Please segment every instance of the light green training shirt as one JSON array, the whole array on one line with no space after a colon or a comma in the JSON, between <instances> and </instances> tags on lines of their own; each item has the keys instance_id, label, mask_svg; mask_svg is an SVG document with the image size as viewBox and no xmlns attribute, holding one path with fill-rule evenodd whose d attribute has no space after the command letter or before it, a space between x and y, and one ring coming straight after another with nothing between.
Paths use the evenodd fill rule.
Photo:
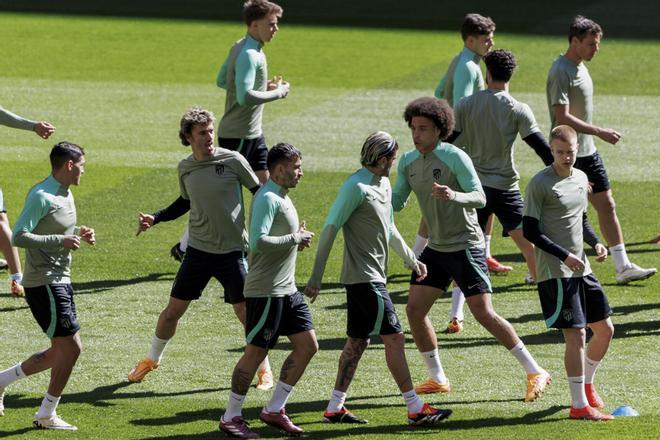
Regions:
<instances>
[{"instance_id":1,"label":"light green training shirt","mask_svg":"<svg viewBox=\"0 0 660 440\"><path fill-rule=\"evenodd\" d=\"M397 180L393 190L392 201L394 210L398 211L404 208L411 191L415 193L424 219L429 227L429 247L439 252L453 252L475 247L483 248L485 244L483 234L477 220L476 208L483 208L486 203L486 197L474 167L468 155L463 151L451 144L440 142L435 149L424 155L415 149L407 152L399 160ZM431 196L433 183L449 186L455 193L455 198L449 201L436 199Z\"/></svg>"},{"instance_id":2,"label":"light green training shirt","mask_svg":"<svg viewBox=\"0 0 660 440\"><path fill-rule=\"evenodd\" d=\"M37 122L30 120L26 119L11 112L5 109L0 106L0 125L4 125L13 128L28 130L33 130L34 126Z\"/></svg>"},{"instance_id":3,"label":"light green training shirt","mask_svg":"<svg viewBox=\"0 0 660 440\"><path fill-rule=\"evenodd\" d=\"M25 265L23 283L24 287L36 287L51 284L71 284L70 274L71 256L70 249L64 248L64 235L79 234L79 230L76 226L76 210L73 196L70 190L61 185L52 175L31 188L26 198L24 207L14 227L12 240L14 245L25 249Z\"/></svg>"},{"instance_id":4,"label":"light green training shirt","mask_svg":"<svg viewBox=\"0 0 660 440\"><path fill-rule=\"evenodd\" d=\"M546 89L547 101L550 114L551 128L558 126L553 109L553 105L568 105L570 114L587 123L592 125L593 107L593 83L585 63L581 62L577 65L571 61L564 55L560 55L554 62L548 74ZM592 156L596 151L593 135L578 132L578 157Z\"/></svg>"},{"instance_id":5,"label":"light green training shirt","mask_svg":"<svg viewBox=\"0 0 660 440\"><path fill-rule=\"evenodd\" d=\"M269 179L265 185L254 195L250 217L250 240L249 271L245 282L244 297L274 297L291 295L297 291L295 283L295 268L298 246L301 242L298 214L285 189Z\"/></svg>"},{"instance_id":6,"label":"light green training shirt","mask_svg":"<svg viewBox=\"0 0 660 440\"><path fill-rule=\"evenodd\" d=\"M211 159L196 161L192 155L181 161L178 167L181 197L190 201L189 228L189 245L196 249L213 254L222 254L234 251L247 251L248 239L245 224L245 214L242 191L242 186L252 189L259 185L258 180L246 159L237 152L221 148L216 148Z\"/></svg>"},{"instance_id":7,"label":"light green training shirt","mask_svg":"<svg viewBox=\"0 0 660 440\"><path fill-rule=\"evenodd\" d=\"M575 255L584 262L585 268L580 271L572 271L561 261L557 257L547 253L536 247L535 252L535 257L537 268L537 282L558 278L582 277L591 273L591 268L583 248L583 215L588 205L588 180L586 174L579 169L573 168L571 177L561 177L556 174L552 166L548 166L533 177L526 189L524 215L538 219L540 231L552 241Z\"/></svg>"},{"instance_id":8,"label":"light green training shirt","mask_svg":"<svg viewBox=\"0 0 660 440\"><path fill-rule=\"evenodd\" d=\"M455 105L455 130L462 133L454 142L461 148L470 156L481 182L485 186L506 191L519 189L519 174L514 165L514 142L518 134L523 138L541 131L529 106L516 100L506 91L487 89L466 97Z\"/></svg>"},{"instance_id":9,"label":"light green training shirt","mask_svg":"<svg viewBox=\"0 0 660 440\"><path fill-rule=\"evenodd\" d=\"M388 246L392 247L411 269L416 266L416 258L401 236L395 225L391 200L392 191L388 178L375 175L368 169L363 167L348 178L342 186L329 212L321 235L309 285L320 289L324 270L333 244L340 227L344 235L344 253L342 270L340 280L341 284L353 284L371 282L387 283L387 266L389 251Z\"/></svg>"},{"instance_id":10,"label":"light green training shirt","mask_svg":"<svg viewBox=\"0 0 660 440\"><path fill-rule=\"evenodd\" d=\"M481 56L472 51L465 46L462 51L452 60L447 71L440 81L435 91L435 96L440 99L445 99L452 107L458 103L461 99L485 88L483 76L479 64Z\"/></svg>"},{"instance_id":11,"label":"light green training shirt","mask_svg":"<svg viewBox=\"0 0 660 440\"><path fill-rule=\"evenodd\" d=\"M268 75L266 57L264 53L262 44L247 34L244 38L236 42L231 49L218 74L215 84L226 90L225 111L218 127L219 136L226 138L252 139L262 136L262 124L263 104L284 97L284 88L280 86L276 90L267 91Z\"/></svg>"}]
</instances>

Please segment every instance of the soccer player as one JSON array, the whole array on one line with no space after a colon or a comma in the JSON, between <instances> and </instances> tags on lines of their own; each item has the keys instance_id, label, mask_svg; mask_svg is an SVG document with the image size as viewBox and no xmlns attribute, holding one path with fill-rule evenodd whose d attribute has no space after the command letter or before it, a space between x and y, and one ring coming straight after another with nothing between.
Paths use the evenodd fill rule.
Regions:
<instances>
[{"instance_id":1,"label":"soccer player","mask_svg":"<svg viewBox=\"0 0 660 440\"><path fill-rule=\"evenodd\" d=\"M10 275L10 291L12 295L17 297L24 296L24 289L22 285L22 276L21 265L18 250L11 245L11 241L12 233L1 188L0 189L0 250L6 259L5 263L1 267L8 267ZM3 125L14 128L33 131L39 136L46 140L55 130L55 127L48 122L44 121L32 121L19 116L1 107L0 108L0 125Z\"/></svg>"},{"instance_id":2,"label":"soccer player","mask_svg":"<svg viewBox=\"0 0 660 440\"><path fill-rule=\"evenodd\" d=\"M383 132L375 132L368 137L362 147L360 160L363 167L348 178L342 186L326 220L321 236L312 274L304 292L313 302L319 293L325 266L338 231L342 228L344 235L344 259L340 281L346 287L348 320L347 325L348 338L340 357L335 386L323 418L326 423L368 423L349 412L344 405L348 390L363 352L369 344L371 336L380 335L384 343L387 366L396 382L408 408L408 423L412 425L431 425L439 422L450 415L452 411L433 408L422 401L413 388L404 348L405 339L398 317L386 288L387 278L388 244L415 273L418 281L426 276L426 266L418 261L399 233L393 220L389 174L397 156L398 144L390 134Z\"/></svg>"},{"instance_id":3,"label":"soccer player","mask_svg":"<svg viewBox=\"0 0 660 440\"><path fill-rule=\"evenodd\" d=\"M465 16L461 30L461 35L464 42L464 48L451 62L435 91L435 96L440 99L445 99L453 108L462 99L485 88L484 80L479 63L482 58L490 51L494 44L494 33L496 26L492 19L478 14L472 13ZM463 322L465 297L457 286L452 291L452 302L447 333L457 333L462 330ZM486 226L485 245L488 268L490 272L503 273L510 272L514 268L502 264L490 254L490 246L493 228L493 216L491 215ZM422 222L413 250L418 257L428 242L428 229Z\"/></svg>"},{"instance_id":4,"label":"soccer player","mask_svg":"<svg viewBox=\"0 0 660 440\"><path fill-rule=\"evenodd\" d=\"M516 68L516 60L511 52L501 49L497 49L487 54L484 58L488 88L463 99L455 105L455 124L454 131L447 141L460 147L470 156L486 196L486 207L477 209L478 222L484 232L489 218L494 213L503 225L503 235L511 237L521 251L528 265L530 281L535 278L535 270L533 246L523 237L522 226L523 202L519 187L519 176L513 161L515 139L518 134L539 155L546 165L552 164L552 157L548 143L540 133L540 129L532 112L528 105L517 101L508 93L510 80Z\"/></svg>"},{"instance_id":5,"label":"soccer player","mask_svg":"<svg viewBox=\"0 0 660 440\"><path fill-rule=\"evenodd\" d=\"M212 113L200 108L191 108L182 115L179 136L184 146L191 146L192 154L178 164L178 173L182 202L174 202L184 206L154 215L140 214L138 233L151 227L158 220L165 221L173 219L190 209L189 223L190 235L190 244L173 284L168 304L159 316L149 353L128 373L128 381L139 382L150 372L160 365L165 347L174 335L179 321L190 305L191 301L199 299L209 280L214 276L224 287L225 302L232 304L235 313L241 322L245 323L245 300L243 292L247 268L245 253L247 249L247 235L241 186L255 193L259 187L258 181L244 157L236 152L214 147L214 117ZM263 376L270 376L260 384L273 383L269 367L266 361L261 371Z\"/></svg>"},{"instance_id":6,"label":"soccer player","mask_svg":"<svg viewBox=\"0 0 660 440\"><path fill-rule=\"evenodd\" d=\"M615 204L605 166L595 146L593 136L597 136L604 141L614 145L619 141L622 135L614 129L593 125L593 84L585 63L592 60L598 51L603 33L601 27L592 20L579 15L574 18L569 31L569 46L567 51L555 60L548 74L546 89L552 127L560 125L568 125L578 132L578 153L574 167L585 172L592 188L589 199L597 213L601 232L607 243L615 265L617 282L623 284L633 281L648 278L657 272L656 268L642 268L631 262L627 255L622 230L615 209Z\"/></svg>"},{"instance_id":7,"label":"soccer player","mask_svg":"<svg viewBox=\"0 0 660 440\"><path fill-rule=\"evenodd\" d=\"M419 282L416 275L412 275L406 311L414 340L426 364L430 378L415 389L419 393L450 392L450 385L439 359L436 334L427 314L437 298L446 291L452 278L464 293L469 309L478 322L504 345L524 368L527 374L527 387L525 401L533 401L541 395L550 380L549 374L537 364L509 322L496 313L491 302L492 289L485 260L484 240L475 209L485 207L486 198L473 165L468 155L458 148L440 140L447 138L454 125L453 112L446 101L426 96L410 102L404 111L404 119L410 127L415 148L402 156L398 166L397 181L393 190L392 201L395 211L403 209L411 192L415 193L424 219L430 230L430 242L419 258L428 267L428 276Z\"/></svg>"},{"instance_id":8,"label":"soccer player","mask_svg":"<svg viewBox=\"0 0 660 440\"><path fill-rule=\"evenodd\" d=\"M36 321L50 340L50 347L36 354L12 367L0 372L0 416L4 413L3 399L6 388L15 381L49 369L51 374L47 391L33 422L36 428L63 430L77 430L77 428L61 419L56 412L61 396L82 348L71 280L71 251L79 248L82 241L93 245L95 241L95 230L86 226L77 226L76 208L70 186L78 186L84 172L85 160L83 147L67 142L60 142L53 147L50 154L52 173L49 177L35 185L28 193L23 209L14 228L13 244L26 249L26 268L23 280L26 293L26 300Z\"/></svg>"},{"instance_id":9,"label":"soccer player","mask_svg":"<svg viewBox=\"0 0 660 440\"><path fill-rule=\"evenodd\" d=\"M612 311L601 286L591 270L582 242L587 243L595 250L599 263L607 257L607 249L598 240L586 219L589 189L588 176L583 172L573 167L579 150L578 136L573 128L561 124L552 130L550 140L554 162L533 177L526 189L523 229L525 237L536 245L535 252L537 267L539 296L546 325L551 328L562 329L565 341L565 364L571 396L570 419L609 420L614 416L600 413L597 408L605 407L593 384L594 375L598 366L608 350L614 330L610 317ZM585 330L587 326L594 332L585 351Z\"/></svg>"},{"instance_id":10,"label":"soccer player","mask_svg":"<svg viewBox=\"0 0 660 440\"><path fill-rule=\"evenodd\" d=\"M289 92L290 85L280 77L268 78L266 55L263 50L264 45L271 42L278 30L278 22L284 12L279 5L265 0L248 0L243 5L243 16L247 26L247 35L235 43L224 62L217 76L216 83L218 87L226 90L225 111L218 127L218 146L239 152L245 157L262 184L268 180L268 170L266 165L267 149L262 127L262 116L265 103L285 98ZM189 233L186 229L181 239L170 251L172 256L180 261L187 247Z\"/></svg>"},{"instance_id":11,"label":"soccer player","mask_svg":"<svg viewBox=\"0 0 660 440\"><path fill-rule=\"evenodd\" d=\"M233 372L227 408L219 423L220 430L231 436L242 438L258 438L259 434L250 430L242 415L242 407L250 384L259 364L276 344L280 334L287 336L292 346L292 351L283 363L279 379L271 399L260 414L260 419L267 424L283 430L287 435L299 436L305 431L292 423L285 411L286 402L311 359L318 350L318 344L314 330L310 312L302 293L298 292L295 283L295 266L297 253L310 246L314 234L306 229L304 223L299 224L298 214L288 194L289 190L296 187L303 174L302 165L302 156L299 150L290 144L280 143L272 147L267 156L269 179L254 197L250 214L250 270L247 276L244 292L247 311L245 351Z\"/></svg>"}]
</instances>

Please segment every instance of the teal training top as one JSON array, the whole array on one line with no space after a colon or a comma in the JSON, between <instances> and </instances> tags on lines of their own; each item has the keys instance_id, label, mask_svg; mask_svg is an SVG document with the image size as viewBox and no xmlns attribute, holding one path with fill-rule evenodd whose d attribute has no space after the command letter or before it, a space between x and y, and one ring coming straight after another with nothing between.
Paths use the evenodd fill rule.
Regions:
<instances>
[{"instance_id":1,"label":"teal training top","mask_svg":"<svg viewBox=\"0 0 660 440\"><path fill-rule=\"evenodd\" d=\"M1 107L0 108L0 125L3 125L14 128L28 130L33 130L36 123L35 121L29 120L15 114Z\"/></svg>"},{"instance_id":2,"label":"teal training top","mask_svg":"<svg viewBox=\"0 0 660 440\"><path fill-rule=\"evenodd\" d=\"M308 285L320 288L327 260L339 229L342 229L344 236L344 255L340 283L345 284L353 284L371 282L386 283L387 264L389 251L388 246L392 247L411 269L416 266L416 260L413 253L405 243L395 225L391 200L392 193L389 178L377 176L364 167L353 174L344 182L328 215L320 238L314 266Z\"/></svg>"},{"instance_id":3,"label":"teal training top","mask_svg":"<svg viewBox=\"0 0 660 440\"><path fill-rule=\"evenodd\" d=\"M246 159L238 152L216 147L211 158L204 160L195 160L191 155L179 163L178 170L181 197L190 201L189 230L189 245L195 249L214 254L223 254L235 251L247 251L248 243L247 231L245 227L245 213L242 188L252 189L259 186L258 180Z\"/></svg>"},{"instance_id":4,"label":"teal training top","mask_svg":"<svg viewBox=\"0 0 660 440\"><path fill-rule=\"evenodd\" d=\"M446 99L452 108L463 97L471 95L475 92L485 88L485 84L479 64L481 56L472 51L465 46L462 51L453 59L449 66L447 71L440 81L435 91L435 96L440 99Z\"/></svg>"},{"instance_id":5,"label":"teal training top","mask_svg":"<svg viewBox=\"0 0 660 440\"><path fill-rule=\"evenodd\" d=\"M579 169L573 168L571 176L563 177L557 175L552 166L548 166L533 177L526 187L524 215L539 220L539 230L552 241L572 253L584 262L585 268L580 271L573 271L555 256L535 247L535 257L537 268L537 282L559 278L581 277L592 272L587 258L583 248L583 215L588 206L589 183L586 174Z\"/></svg>"},{"instance_id":6,"label":"teal training top","mask_svg":"<svg viewBox=\"0 0 660 440\"><path fill-rule=\"evenodd\" d=\"M262 136L262 122L263 104L284 97L285 90L282 86L267 92L268 75L266 57L263 51L263 45L248 34L242 39L236 42L231 49L218 74L216 81L217 86L226 90L225 111L218 127L219 136L226 138L253 139Z\"/></svg>"},{"instance_id":7,"label":"teal training top","mask_svg":"<svg viewBox=\"0 0 660 440\"><path fill-rule=\"evenodd\" d=\"M519 174L514 165L514 142L518 134L523 138L541 131L529 106L516 100L506 91L487 89L466 97L455 105L455 131L461 132L460 136L455 140L455 144L464 150L471 158L482 185L505 191L518 190Z\"/></svg>"},{"instance_id":8,"label":"teal training top","mask_svg":"<svg viewBox=\"0 0 660 440\"><path fill-rule=\"evenodd\" d=\"M471 160L465 152L451 144L440 142L432 152L424 154L415 149L404 153L399 162L397 179L392 196L393 209L398 211L404 208L411 191L415 193L424 219L429 227L429 247L437 251L446 252L453 252L475 247L484 248L484 238L477 219L476 208L484 208L486 201L485 194ZM455 198L449 201L436 199L431 196L434 183L450 187L455 193Z\"/></svg>"},{"instance_id":9,"label":"teal training top","mask_svg":"<svg viewBox=\"0 0 660 440\"><path fill-rule=\"evenodd\" d=\"M569 114L587 123L592 125L593 109L593 83L585 63L581 62L577 65L561 54L554 62L548 74L546 86L546 94L552 128L558 125L553 110L553 106L558 104L568 106ZM592 156L596 151L593 135L578 132L578 157Z\"/></svg>"},{"instance_id":10,"label":"teal training top","mask_svg":"<svg viewBox=\"0 0 660 440\"><path fill-rule=\"evenodd\" d=\"M70 249L64 248L64 235L78 234L79 230L76 226L76 210L73 196L70 190L62 185L52 175L41 182L32 187L26 198L24 207L14 227L13 236L13 245L27 249L26 254L23 282L24 287L36 287L54 283L71 284L70 269L71 260Z\"/></svg>"},{"instance_id":11,"label":"teal training top","mask_svg":"<svg viewBox=\"0 0 660 440\"><path fill-rule=\"evenodd\" d=\"M301 242L298 216L295 208L285 189L269 179L266 183L254 196L250 215L250 240L249 271L245 282L244 297L274 297L291 295L297 291L295 283L295 268L298 246Z\"/></svg>"}]
</instances>

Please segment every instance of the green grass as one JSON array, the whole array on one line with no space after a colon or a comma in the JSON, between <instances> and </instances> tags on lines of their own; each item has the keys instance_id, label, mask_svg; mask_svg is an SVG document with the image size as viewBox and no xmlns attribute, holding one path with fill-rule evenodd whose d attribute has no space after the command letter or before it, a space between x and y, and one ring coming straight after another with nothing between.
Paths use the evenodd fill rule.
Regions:
<instances>
[{"instance_id":1,"label":"green grass","mask_svg":"<svg viewBox=\"0 0 660 440\"><path fill-rule=\"evenodd\" d=\"M183 218L134 237L137 211L154 211L177 196L176 162L188 153L177 142L177 122L185 107L198 103L221 114L225 97L212 83L230 44L244 33L240 25L199 22L79 18L0 14L0 39L6 46L0 65L0 104L26 116L51 120L58 128L55 138L76 141L87 147L87 170L81 186L74 189L80 222L97 228L98 245L75 252L73 270L84 350L61 403L60 413L82 429L72 438L217 438L217 420L225 407L232 368L242 351L242 332L218 286L212 284L184 317L161 367L142 384L128 386L124 375L146 353L158 313L166 303L177 265L167 255L185 225ZM512 275L493 278L495 308L511 321L536 358L554 375L554 383L543 399L530 405L522 404L523 375L513 359L468 316L465 333L455 336L439 335L443 363L455 390L448 396L431 397L428 401L454 409L455 413L440 429L411 430L403 425L405 411L395 385L386 370L382 344L376 340L364 356L349 395L349 408L371 421L369 425L350 428L323 425L319 420L333 386L337 361L345 336L344 294L340 288L328 288L312 307L321 347L287 407L312 437L331 438L349 435L376 438L393 435L416 437L441 433L471 438L546 438L558 434L580 438L657 438L659 418L657 337L659 333L660 277L623 287L615 285L612 262L594 266L614 308L615 341L597 376L608 408L629 403L643 416L602 425L567 421L568 389L561 360L563 348L558 333L545 330L535 289L522 285L523 264L511 241L495 238L494 252L516 268ZM291 141L303 150L306 175L291 197L311 229L320 232L328 208L345 176L357 167L359 146L369 132L382 128L396 135L405 151L412 146L401 113L408 100L431 92L450 58L459 50L458 36L448 33L285 26L268 50L271 74L282 73L293 82L290 98L266 106L265 129L268 142ZM605 40L602 52L589 66L596 86L596 119L625 133L620 147L597 144L608 166L631 258L642 266L658 266L657 247L641 243L657 235L659 163L653 121L659 104L660 68L638 59L658 57L660 43ZM48 173L46 158L50 144L29 133L2 127L0 131L0 181L12 221L16 219L28 188ZM554 55L565 49L564 38L530 37L497 34L496 45L511 48L521 61L511 93L531 105L545 133L549 129L544 93L545 75ZM0 298L0 368L6 368L48 344L24 303L11 297L2 288ZM43 373L13 384L6 398L7 413L0 421L0 438L60 438L60 433L36 433L28 427L49 380ZM405 308L408 274L396 255L391 260L389 289L406 329ZM419 218L415 202L396 217L399 228L410 243ZM540 161L522 143L517 156L524 183L540 168ZM330 258L324 281L333 286L339 274L342 242L340 237ZM253 421L271 394L250 390L245 414ZM415 382L424 379L424 369L407 332L409 361ZM314 249L301 253L297 273L299 284L308 279ZM450 299L441 298L430 315L440 330L446 319ZM283 344L272 352L273 365L280 367L289 345ZM256 420L252 426L267 438L277 434Z\"/></svg>"}]
</instances>

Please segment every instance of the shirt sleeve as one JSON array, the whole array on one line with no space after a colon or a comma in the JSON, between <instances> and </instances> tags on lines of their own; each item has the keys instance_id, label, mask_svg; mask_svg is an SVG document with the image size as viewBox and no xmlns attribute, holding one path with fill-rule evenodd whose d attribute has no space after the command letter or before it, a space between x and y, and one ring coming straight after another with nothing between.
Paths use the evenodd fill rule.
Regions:
<instances>
[{"instance_id":1,"label":"shirt sleeve","mask_svg":"<svg viewBox=\"0 0 660 440\"><path fill-rule=\"evenodd\" d=\"M30 192L27 198L23 209L14 227L12 241L15 246L26 248L42 248L53 249L62 248L64 241L64 235L58 234L44 235L40 235L32 233L38 224L40 220L48 214L50 207L50 203L46 197L40 191Z\"/></svg>"},{"instance_id":2,"label":"shirt sleeve","mask_svg":"<svg viewBox=\"0 0 660 440\"><path fill-rule=\"evenodd\" d=\"M239 105L257 105L279 99L284 96L284 90L281 86L276 89L269 91L262 91L254 90L254 88L259 57L257 52L253 50L247 50L238 55L236 62L236 76L235 80L236 88L236 97Z\"/></svg>"},{"instance_id":3,"label":"shirt sleeve","mask_svg":"<svg viewBox=\"0 0 660 440\"><path fill-rule=\"evenodd\" d=\"M445 73L442 78L441 78L439 83L435 90L434 95L436 98L441 99L445 99L444 96L444 90L446 86L447 78L447 73Z\"/></svg>"},{"instance_id":4,"label":"shirt sleeve","mask_svg":"<svg viewBox=\"0 0 660 440\"><path fill-rule=\"evenodd\" d=\"M181 168L181 166L179 166L179 173L178 177L179 179L180 195L183 199L188 200L189 200L189 196L187 192L187 190L184 183L183 176Z\"/></svg>"},{"instance_id":5,"label":"shirt sleeve","mask_svg":"<svg viewBox=\"0 0 660 440\"><path fill-rule=\"evenodd\" d=\"M528 184L525 190L524 205L524 210L523 215L534 218L540 221L544 197L544 193L541 186L538 182L537 178L533 178Z\"/></svg>"},{"instance_id":6,"label":"shirt sleeve","mask_svg":"<svg viewBox=\"0 0 660 440\"><path fill-rule=\"evenodd\" d=\"M480 74L479 67L471 63L465 64L459 63L456 68L453 85L453 102L455 106L463 97L472 95L475 91L475 83L479 88L483 88L483 84L479 82Z\"/></svg>"},{"instance_id":7,"label":"shirt sleeve","mask_svg":"<svg viewBox=\"0 0 660 440\"><path fill-rule=\"evenodd\" d=\"M561 71L554 71L549 75L547 83L547 91L550 102L550 106L557 105L569 105L569 97L570 81L568 75Z\"/></svg>"},{"instance_id":8,"label":"shirt sleeve","mask_svg":"<svg viewBox=\"0 0 660 440\"><path fill-rule=\"evenodd\" d=\"M406 167L403 160L400 160L397 166L397 179L394 187L392 191L392 201L393 209L398 212L404 208L406 204L411 191L411 188L407 179L405 169Z\"/></svg>"},{"instance_id":9,"label":"shirt sleeve","mask_svg":"<svg viewBox=\"0 0 660 440\"><path fill-rule=\"evenodd\" d=\"M221 67L216 79L216 84L218 87L226 90L227 88L227 78L228 66L230 55L228 55ZM230 53L231 55L231 51L230 49Z\"/></svg>"},{"instance_id":10,"label":"shirt sleeve","mask_svg":"<svg viewBox=\"0 0 660 440\"><path fill-rule=\"evenodd\" d=\"M526 104L522 104L517 112L517 128L521 138L525 138L532 134L537 133L541 131L533 113L530 107Z\"/></svg>"},{"instance_id":11,"label":"shirt sleeve","mask_svg":"<svg viewBox=\"0 0 660 440\"><path fill-rule=\"evenodd\" d=\"M33 130L36 123L35 121L29 120L15 114L1 107L0 108L0 125L4 125L13 128L28 130Z\"/></svg>"},{"instance_id":12,"label":"shirt sleeve","mask_svg":"<svg viewBox=\"0 0 660 440\"><path fill-rule=\"evenodd\" d=\"M452 172L456 175L459 185L463 192L458 191L454 191L455 196L453 202L464 206L467 208L481 208L485 206L486 202L485 194L473 164L471 160L467 154L457 148L452 156L451 163Z\"/></svg>"},{"instance_id":13,"label":"shirt sleeve","mask_svg":"<svg viewBox=\"0 0 660 440\"><path fill-rule=\"evenodd\" d=\"M417 260L413 252L406 243L398 230L394 221L393 212L390 219L390 234L389 245L403 260L406 265L409 269L415 270L417 266Z\"/></svg>"},{"instance_id":14,"label":"shirt sleeve","mask_svg":"<svg viewBox=\"0 0 660 440\"><path fill-rule=\"evenodd\" d=\"M251 252L259 253L275 251L285 249L298 244L301 242L300 233L295 233L287 234L283 236L273 236L269 235L271 229L275 218L279 211L279 202L267 194L263 196L255 198L252 208L249 236L249 247Z\"/></svg>"},{"instance_id":15,"label":"shirt sleeve","mask_svg":"<svg viewBox=\"0 0 660 440\"><path fill-rule=\"evenodd\" d=\"M251 190L260 186L259 181L246 158L239 154L236 156L237 164L237 173L239 181L242 186Z\"/></svg>"}]
</instances>

